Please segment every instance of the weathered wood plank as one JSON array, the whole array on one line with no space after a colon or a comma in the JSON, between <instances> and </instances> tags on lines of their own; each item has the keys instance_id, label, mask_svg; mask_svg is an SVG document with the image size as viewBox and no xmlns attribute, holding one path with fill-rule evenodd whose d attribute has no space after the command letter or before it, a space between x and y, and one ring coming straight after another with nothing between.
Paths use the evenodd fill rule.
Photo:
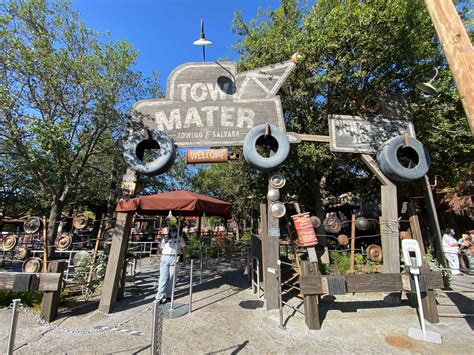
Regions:
<instances>
[{"instance_id":1,"label":"weathered wood plank","mask_svg":"<svg viewBox=\"0 0 474 355\"><path fill-rule=\"evenodd\" d=\"M61 273L34 273L35 277L38 278L37 288L33 286L30 290L35 290L43 292L46 291L58 291L60 287ZM24 273L14 272L0 272L0 289L11 290L13 289L14 280L16 275ZM34 281L32 281L31 285L34 285Z\"/></svg>"},{"instance_id":2,"label":"weathered wood plank","mask_svg":"<svg viewBox=\"0 0 474 355\"><path fill-rule=\"evenodd\" d=\"M41 309L41 314L46 321L49 322L53 321L56 318L59 306L60 294L60 287L55 291L49 291L45 292L42 300ZM49 271L53 273L59 273L61 276L60 280L66 267L66 262L62 261L54 261L49 264Z\"/></svg>"},{"instance_id":3,"label":"weathered wood plank","mask_svg":"<svg viewBox=\"0 0 474 355\"><path fill-rule=\"evenodd\" d=\"M118 290L122 272L122 267L125 260L125 256L127 248L128 240L132 225L133 214L127 213L118 213L112 241L111 249L107 265L103 288L99 306L99 310L106 313L111 313L117 300ZM122 196L129 199L135 195L137 187L137 175L132 169L128 168L126 173L123 177L122 182ZM127 183L131 187L127 188Z\"/></svg>"},{"instance_id":4,"label":"weathered wood plank","mask_svg":"<svg viewBox=\"0 0 474 355\"><path fill-rule=\"evenodd\" d=\"M304 294L304 304L305 318L305 322L308 328L311 329L317 330L321 328L320 320L319 315L318 296L314 294ZM302 271L301 277L308 277L312 276L316 279L318 272L317 263L311 263L306 261L301 264L301 273ZM318 279L321 280L321 278Z\"/></svg>"},{"instance_id":5,"label":"weathered wood plank","mask_svg":"<svg viewBox=\"0 0 474 355\"><path fill-rule=\"evenodd\" d=\"M436 299L433 291L429 289L441 288L444 286L441 273L437 273L429 272L429 266L424 259L425 251L422 235L421 228L416 209L416 205L412 202L410 202L408 211L410 224L410 228L413 234L415 240L417 240L420 247L421 255L423 258L421 271L424 275L428 290L426 293L422 293L422 304L424 312L424 318L431 323L438 323L439 319L436 302Z\"/></svg>"},{"instance_id":6,"label":"weathered wood plank","mask_svg":"<svg viewBox=\"0 0 474 355\"><path fill-rule=\"evenodd\" d=\"M402 290L402 285L401 278L399 273L391 273L377 274L373 273L375 274L346 275L347 293L370 292L396 292Z\"/></svg>"},{"instance_id":7,"label":"weathered wood plank","mask_svg":"<svg viewBox=\"0 0 474 355\"><path fill-rule=\"evenodd\" d=\"M443 278L442 277L442 272L430 271L423 274L424 275L428 290L429 289L440 289L444 288Z\"/></svg>"},{"instance_id":8,"label":"weathered wood plank","mask_svg":"<svg viewBox=\"0 0 474 355\"><path fill-rule=\"evenodd\" d=\"M327 293L327 290L324 290L322 282L323 277L318 275L306 275L302 274L300 277L300 286L301 292L305 295L318 294L322 294Z\"/></svg>"}]
</instances>

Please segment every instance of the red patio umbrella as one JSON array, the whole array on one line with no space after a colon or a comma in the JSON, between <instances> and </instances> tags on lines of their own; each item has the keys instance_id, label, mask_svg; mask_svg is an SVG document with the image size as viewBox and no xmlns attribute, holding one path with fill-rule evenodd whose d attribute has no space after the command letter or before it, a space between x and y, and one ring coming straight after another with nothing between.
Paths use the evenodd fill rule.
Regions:
<instances>
[{"instance_id":1,"label":"red patio umbrella","mask_svg":"<svg viewBox=\"0 0 474 355\"><path fill-rule=\"evenodd\" d=\"M210 216L221 216L227 219L231 218L232 204L224 201L207 196L184 190L176 191L123 200L119 201L115 211L120 212L133 213L135 212L153 215L167 215L169 211L178 212L182 216L201 216L204 214Z\"/></svg>"}]
</instances>

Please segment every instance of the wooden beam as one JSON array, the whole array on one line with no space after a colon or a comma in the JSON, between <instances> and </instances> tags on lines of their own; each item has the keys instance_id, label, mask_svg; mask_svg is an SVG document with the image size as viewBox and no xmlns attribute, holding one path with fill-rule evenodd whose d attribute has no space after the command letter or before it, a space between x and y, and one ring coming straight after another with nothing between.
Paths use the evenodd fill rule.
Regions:
<instances>
[{"instance_id":1,"label":"wooden beam","mask_svg":"<svg viewBox=\"0 0 474 355\"><path fill-rule=\"evenodd\" d=\"M99 310L106 313L111 313L117 300L118 288L122 273L123 266L133 219L133 213L118 213L112 239L112 243L107 265L103 289L99 306ZM123 178L122 183L122 197L129 198L135 195L136 191L136 183L137 177L134 171L129 168Z\"/></svg>"},{"instance_id":2,"label":"wooden beam","mask_svg":"<svg viewBox=\"0 0 474 355\"><path fill-rule=\"evenodd\" d=\"M321 328L320 320L319 315L318 298L317 294L305 294L303 291L304 297L304 304L305 318L305 322L308 328L311 329L317 330ZM322 278L318 277L318 272L317 263L311 263L306 261L301 263L302 271L301 277L308 276L306 277L312 276L315 280L317 277L320 283ZM305 283L300 281L300 287Z\"/></svg>"},{"instance_id":3,"label":"wooden beam","mask_svg":"<svg viewBox=\"0 0 474 355\"><path fill-rule=\"evenodd\" d=\"M401 277L399 273L390 274L386 273L380 274L372 273L374 274L346 275L345 279L346 279L347 292L350 293L375 292L397 292L403 290L402 284Z\"/></svg>"},{"instance_id":4,"label":"wooden beam","mask_svg":"<svg viewBox=\"0 0 474 355\"><path fill-rule=\"evenodd\" d=\"M452 0L425 0L425 4L433 23L447 60L467 117L472 134L474 135L474 50L469 36L459 16Z\"/></svg>"},{"instance_id":5,"label":"wooden beam","mask_svg":"<svg viewBox=\"0 0 474 355\"><path fill-rule=\"evenodd\" d=\"M375 273L371 274L365 274L347 275L343 276L345 279L347 293L385 292L399 292L403 290L410 290L409 274L405 273ZM328 284L328 276L324 276L302 271L300 278L300 288L303 295L317 295L329 293ZM443 287L441 272L430 271L423 274L428 290L438 289ZM310 264L312 263L304 262L302 264Z\"/></svg>"},{"instance_id":6,"label":"wooden beam","mask_svg":"<svg viewBox=\"0 0 474 355\"><path fill-rule=\"evenodd\" d=\"M34 277L38 279L38 283L33 282L31 283L38 285L30 290L42 291L40 292L51 291L55 291L59 290L61 281L61 273L34 273ZM24 273L18 272L0 272L0 289L8 290L12 290L14 283L15 275L24 275Z\"/></svg>"},{"instance_id":7,"label":"wooden beam","mask_svg":"<svg viewBox=\"0 0 474 355\"><path fill-rule=\"evenodd\" d=\"M292 133L292 134L296 134L302 141L309 142L328 143L330 143L330 136L320 135L313 135L296 133Z\"/></svg>"},{"instance_id":8,"label":"wooden beam","mask_svg":"<svg viewBox=\"0 0 474 355\"><path fill-rule=\"evenodd\" d=\"M375 175L382 185L386 185L388 186L392 184L393 184L383 173L380 169L377 163L372 157L371 155L365 154L361 154L361 157L364 162L369 168L372 172Z\"/></svg>"},{"instance_id":9,"label":"wooden beam","mask_svg":"<svg viewBox=\"0 0 474 355\"><path fill-rule=\"evenodd\" d=\"M60 293L61 291L59 287L56 291L46 291L43 296L41 307L41 316L48 322L52 322L56 317L58 312L60 297ZM49 272L61 275L60 280L62 280L63 273L66 268L66 261L52 261L49 265L48 270Z\"/></svg>"},{"instance_id":10,"label":"wooden beam","mask_svg":"<svg viewBox=\"0 0 474 355\"><path fill-rule=\"evenodd\" d=\"M383 273L400 273L400 262L398 216L397 193L397 186L387 178L380 169L376 161L369 155L365 154L361 154L361 157L364 162L375 175L381 183L381 202L382 208L381 229L381 233L383 256Z\"/></svg>"},{"instance_id":11,"label":"wooden beam","mask_svg":"<svg viewBox=\"0 0 474 355\"><path fill-rule=\"evenodd\" d=\"M356 271L354 270L355 264L355 236L356 230L355 232L356 227L355 222L356 218L354 213L352 213L351 224L351 237L350 264L350 273L354 273Z\"/></svg>"},{"instance_id":12,"label":"wooden beam","mask_svg":"<svg viewBox=\"0 0 474 355\"><path fill-rule=\"evenodd\" d=\"M416 209L414 202L410 202L408 208L408 212L410 224L410 228L413 236L415 240L417 240L420 247L421 255L423 257L422 261L421 272L425 274L425 279L430 269L424 258L425 254L425 249L421 231L421 228ZM435 295L433 291L429 291L421 294L422 300L422 304L424 312L424 318L431 323L438 323L439 321ZM441 278L441 282L443 282L442 277ZM441 288L444 285L441 284Z\"/></svg>"}]
</instances>

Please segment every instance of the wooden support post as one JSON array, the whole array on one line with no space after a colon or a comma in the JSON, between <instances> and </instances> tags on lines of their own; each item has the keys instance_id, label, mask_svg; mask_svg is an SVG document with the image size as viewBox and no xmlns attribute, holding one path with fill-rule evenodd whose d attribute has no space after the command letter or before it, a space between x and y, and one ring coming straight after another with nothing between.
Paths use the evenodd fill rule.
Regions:
<instances>
[{"instance_id":1,"label":"wooden support post","mask_svg":"<svg viewBox=\"0 0 474 355\"><path fill-rule=\"evenodd\" d=\"M88 277L88 283L90 283L92 278L94 268L97 254L102 234L102 230L104 225L105 219L105 214L102 214L101 219L99 222L99 228L93 253L92 259L91 266Z\"/></svg>"},{"instance_id":2,"label":"wooden support post","mask_svg":"<svg viewBox=\"0 0 474 355\"><path fill-rule=\"evenodd\" d=\"M63 273L66 267L66 262L62 261L52 261L49 265L48 271L51 273L59 273L61 274L59 290L53 291L45 291L43 297L41 307L41 315L47 322L51 322L56 318L58 310L61 288Z\"/></svg>"},{"instance_id":3,"label":"wooden support post","mask_svg":"<svg viewBox=\"0 0 474 355\"><path fill-rule=\"evenodd\" d=\"M412 202L410 202L408 211L410 223L410 228L412 232L413 238L418 241L423 259L421 270L423 274L430 271L429 266L424 258L425 253L425 249L422 236L421 229L417 213L415 204ZM422 299L422 303L424 314L424 318L431 323L438 323L439 321L438 313L434 291L428 290L427 292L421 294Z\"/></svg>"},{"instance_id":4,"label":"wooden support post","mask_svg":"<svg viewBox=\"0 0 474 355\"><path fill-rule=\"evenodd\" d=\"M361 154L361 158L381 183L381 203L382 207L381 228L381 236L383 256L383 273L400 273L400 251L398 219L397 190L397 186L385 176L374 159L369 154ZM392 294L385 296L385 301L390 304L399 304L401 300L401 294Z\"/></svg>"},{"instance_id":5,"label":"wooden support post","mask_svg":"<svg viewBox=\"0 0 474 355\"><path fill-rule=\"evenodd\" d=\"M425 4L433 23L447 60L467 117L472 134L474 134L474 50L469 36L459 16L452 0L425 0Z\"/></svg>"},{"instance_id":6,"label":"wooden support post","mask_svg":"<svg viewBox=\"0 0 474 355\"><path fill-rule=\"evenodd\" d=\"M265 297L267 310L279 309L279 289L281 288L281 284L274 274L268 272L268 267L277 270L279 267L278 263L280 250L279 245L280 236L279 219L272 216L270 207L272 201L268 200L266 214L267 212L267 233L261 236L266 236L262 240L262 244L266 246L263 250L264 269ZM272 187L269 183L268 190L272 189Z\"/></svg>"},{"instance_id":7,"label":"wooden support post","mask_svg":"<svg viewBox=\"0 0 474 355\"><path fill-rule=\"evenodd\" d=\"M356 229L355 222L355 215L353 212L351 222L351 256L350 263L351 261L350 268L350 273L354 273L355 271L354 267L355 265L355 227Z\"/></svg>"},{"instance_id":8,"label":"wooden support post","mask_svg":"<svg viewBox=\"0 0 474 355\"><path fill-rule=\"evenodd\" d=\"M112 239L112 243L105 276L103 289L99 306L99 310L106 313L110 313L113 309L117 298L119 283L122 274L122 270L125 259L129 236L131 230L133 218L133 214L129 213L118 213ZM134 196L136 189L136 173L132 170L127 168L127 172L124 176L122 182L122 197L127 198Z\"/></svg>"},{"instance_id":9,"label":"wooden support post","mask_svg":"<svg viewBox=\"0 0 474 355\"><path fill-rule=\"evenodd\" d=\"M437 213L434 199L429 179L426 174L424 177L424 183L422 183L425 202L426 208L427 209L430 222L430 229L431 235L434 235L434 243L437 259L443 267L447 267L446 260L443 247L442 239L442 235L440 227Z\"/></svg>"},{"instance_id":10,"label":"wooden support post","mask_svg":"<svg viewBox=\"0 0 474 355\"><path fill-rule=\"evenodd\" d=\"M319 330L321 327L319 315L318 298L318 294L304 294L304 302L305 322L308 328L314 330ZM301 275L303 276L318 275L318 270L317 263L312 263L305 261L301 265Z\"/></svg>"},{"instance_id":11,"label":"wooden support post","mask_svg":"<svg viewBox=\"0 0 474 355\"><path fill-rule=\"evenodd\" d=\"M47 272L47 268L48 252L47 233L47 223L46 216L43 216L43 272Z\"/></svg>"}]
</instances>

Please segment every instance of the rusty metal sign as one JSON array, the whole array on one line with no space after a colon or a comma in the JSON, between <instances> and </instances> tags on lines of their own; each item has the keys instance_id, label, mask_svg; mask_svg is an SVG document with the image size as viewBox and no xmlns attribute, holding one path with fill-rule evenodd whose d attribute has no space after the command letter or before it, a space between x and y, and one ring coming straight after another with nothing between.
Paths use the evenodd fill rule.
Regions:
<instances>
[{"instance_id":1,"label":"rusty metal sign","mask_svg":"<svg viewBox=\"0 0 474 355\"><path fill-rule=\"evenodd\" d=\"M168 78L166 98L140 101L133 106L131 114L134 122L140 123L149 128L155 128L168 134L179 147L214 147L242 145L248 131L255 126L268 122L286 131L280 99L276 94L296 65L292 60L255 69L237 74L237 64L233 62L220 62L188 63L175 68Z\"/></svg>"},{"instance_id":2,"label":"rusty metal sign","mask_svg":"<svg viewBox=\"0 0 474 355\"><path fill-rule=\"evenodd\" d=\"M208 163L220 163L227 162L229 159L228 149L224 148L224 149L197 150L187 150L185 155L187 164Z\"/></svg>"},{"instance_id":3,"label":"rusty metal sign","mask_svg":"<svg viewBox=\"0 0 474 355\"><path fill-rule=\"evenodd\" d=\"M376 153L378 149L384 142L393 137L407 133L410 137L416 138L413 123L409 120L399 120L386 118L380 115L368 118L358 116L340 115L334 114L329 116L330 149L337 152L360 153L371 154Z\"/></svg>"}]
</instances>

